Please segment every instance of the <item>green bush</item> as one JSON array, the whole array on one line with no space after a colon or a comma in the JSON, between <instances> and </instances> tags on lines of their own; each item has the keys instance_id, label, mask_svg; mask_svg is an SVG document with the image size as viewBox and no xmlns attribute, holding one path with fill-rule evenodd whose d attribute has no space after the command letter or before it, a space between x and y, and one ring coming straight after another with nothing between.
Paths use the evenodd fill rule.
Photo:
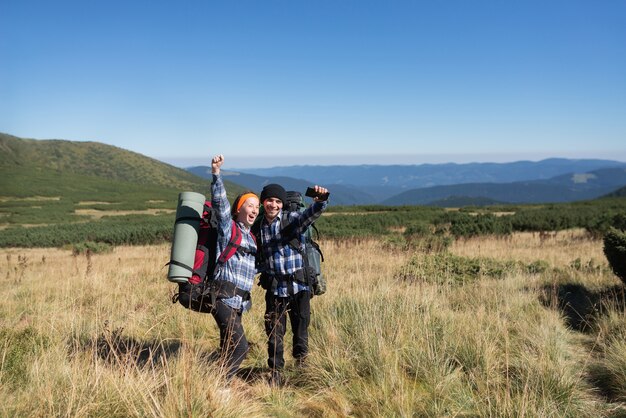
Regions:
<instances>
[{"instance_id":1,"label":"green bush","mask_svg":"<svg viewBox=\"0 0 626 418\"><path fill-rule=\"evenodd\" d=\"M412 257L406 265L397 273L396 278L410 282L421 281L433 283L463 283L472 282L482 277L487 277L500 279L513 272L518 270L518 264L514 261L502 261L490 258L479 257L475 258L463 257L454 255L447 253L440 253L434 255L424 256L419 255Z\"/></svg>"},{"instance_id":2,"label":"green bush","mask_svg":"<svg viewBox=\"0 0 626 418\"><path fill-rule=\"evenodd\" d=\"M535 261L530 263L525 266L525 271L530 274L539 274L543 273L548 270L550 266L548 262L544 260L537 260Z\"/></svg>"},{"instance_id":3,"label":"green bush","mask_svg":"<svg viewBox=\"0 0 626 418\"><path fill-rule=\"evenodd\" d=\"M449 230L452 235L458 238L464 237L466 238L484 235L507 235L513 233L513 228L510 217L501 217L490 214L481 214L473 215L461 212L447 212L434 221L438 225L449 224Z\"/></svg>"},{"instance_id":4,"label":"green bush","mask_svg":"<svg viewBox=\"0 0 626 418\"><path fill-rule=\"evenodd\" d=\"M103 242L96 242L89 241L70 245L73 255L78 255L88 253L96 254L101 253L107 253L113 251L113 246L107 243Z\"/></svg>"},{"instance_id":5,"label":"green bush","mask_svg":"<svg viewBox=\"0 0 626 418\"><path fill-rule=\"evenodd\" d=\"M2 360L0 363L0 383L16 389L25 385L29 382L28 367L31 357L44 349L48 346L48 341L46 337L41 335L32 327L28 327L20 330L15 330L7 328L0 329L0 356Z\"/></svg>"},{"instance_id":6,"label":"green bush","mask_svg":"<svg viewBox=\"0 0 626 418\"><path fill-rule=\"evenodd\" d=\"M27 228L17 227L0 230L0 247L60 247L77 243L90 242L105 243L111 245L138 245L162 243L170 240L173 232L174 216L170 215L160 216L142 216L132 215L128 216L111 217L86 223L64 224Z\"/></svg>"},{"instance_id":7,"label":"green bush","mask_svg":"<svg viewBox=\"0 0 626 418\"><path fill-rule=\"evenodd\" d=\"M604 237L604 253L615 275L619 277L622 282L626 285L626 232L613 228L611 228Z\"/></svg>"}]
</instances>

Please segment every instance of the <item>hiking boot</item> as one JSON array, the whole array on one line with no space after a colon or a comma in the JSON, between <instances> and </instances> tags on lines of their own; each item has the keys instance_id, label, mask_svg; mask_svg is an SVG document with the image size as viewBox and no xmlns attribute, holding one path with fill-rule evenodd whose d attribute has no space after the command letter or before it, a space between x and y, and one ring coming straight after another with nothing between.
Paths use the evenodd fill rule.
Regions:
<instances>
[{"instance_id":1,"label":"hiking boot","mask_svg":"<svg viewBox=\"0 0 626 418\"><path fill-rule=\"evenodd\" d=\"M295 359L295 363L296 367L301 369L306 367L308 362L307 361L307 357L305 356L301 357L299 357Z\"/></svg>"},{"instance_id":2,"label":"hiking boot","mask_svg":"<svg viewBox=\"0 0 626 418\"><path fill-rule=\"evenodd\" d=\"M283 383L283 378L281 372L278 370L272 370L269 377L269 381L268 382L271 387L282 387Z\"/></svg>"}]
</instances>

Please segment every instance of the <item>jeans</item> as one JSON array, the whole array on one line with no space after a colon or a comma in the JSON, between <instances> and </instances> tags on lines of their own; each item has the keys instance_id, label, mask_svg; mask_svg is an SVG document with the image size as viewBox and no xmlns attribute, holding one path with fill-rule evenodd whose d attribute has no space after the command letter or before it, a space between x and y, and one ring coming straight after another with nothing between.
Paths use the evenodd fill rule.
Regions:
<instances>
[{"instance_id":1,"label":"jeans","mask_svg":"<svg viewBox=\"0 0 626 418\"><path fill-rule=\"evenodd\" d=\"M212 313L220 331L220 346L222 358L227 368L227 377L231 378L235 375L246 356L248 351L248 344L241 321L242 317L242 312L234 309L225 304L220 300L218 300Z\"/></svg>"},{"instance_id":2,"label":"jeans","mask_svg":"<svg viewBox=\"0 0 626 418\"><path fill-rule=\"evenodd\" d=\"M287 297L277 297L270 290L266 294L265 330L268 337L268 366L272 369L282 369L284 366L284 346L283 341L286 330L286 320L288 315L289 317L293 334L293 357L299 360L304 360L308 352L308 328L310 321L310 293L307 291L302 291Z\"/></svg>"}]
</instances>

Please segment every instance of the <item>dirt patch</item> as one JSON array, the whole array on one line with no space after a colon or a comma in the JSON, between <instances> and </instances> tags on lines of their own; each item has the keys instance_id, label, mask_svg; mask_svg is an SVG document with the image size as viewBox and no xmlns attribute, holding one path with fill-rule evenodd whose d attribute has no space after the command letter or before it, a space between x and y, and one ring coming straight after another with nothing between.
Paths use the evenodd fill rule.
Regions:
<instances>
[{"instance_id":1,"label":"dirt patch","mask_svg":"<svg viewBox=\"0 0 626 418\"><path fill-rule=\"evenodd\" d=\"M156 215L162 213L173 213L176 211L172 209L157 209L135 210L105 211L94 209L77 209L73 212L78 215L85 215L90 216L95 219L99 219L105 216L119 216L139 214L152 215Z\"/></svg>"},{"instance_id":2,"label":"dirt patch","mask_svg":"<svg viewBox=\"0 0 626 418\"><path fill-rule=\"evenodd\" d=\"M373 211L367 212L363 211L365 212L330 212L324 213L324 216L339 216L343 215L350 216L360 216L364 215L375 214L386 213L386 211Z\"/></svg>"},{"instance_id":3,"label":"dirt patch","mask_svg":"<svg viewBox=\"0 0 626 418\"><path fill-rule=\"evenodd\" d=\"M148 200L147 203L164 203L167 201L163 200Z\"/></svg>"},{"instance_id":4,"label":"dirt patch","mask_svg":"<svg viewBox=\"0 0 626 418\"><path fill-rule=\"evenodd\" d=\"M511 216L515 215L516 212L487 212L483 213L475 212L469 212L467 213L471 216L478 216L483 214L487 214L492 215L498 217L507 216Z\"/></svg>"},{"instance_id":5,"label":"dirt patch","mask_svg":"<svg viewBox=\"0 0 626 418\"><path fill-rule=\"evenodd\" d=\"M51 225L49 224L19 224L20 227L26 228L30 228L46 226ZM0 230L3 230L8 228L12 226L16 226L18 225L6 224L0 224Z\"/></svg>"},{"instance_id":6,"label":"dirt patch","mask_svg":"<svg viewBox=\"0 0 626 418\"><path fill-rule=\"evenodd\" d=\"M106 205L115 204L111 202L97 201L81 201L77 203L78 206L93 205Z\"/></svg>"},{"instance_id":7,"label":"dirt patch","mask_svg":"<svg viewBox=\"0 0 626 418\"><path fill-rule=\"evenodd\" d=\"M32 197L21 198L13 197L0 197L0 202L19 201L58 201L62 198L60 196L50 197L38 196L34 196Z\"/></svg>"}]
</instances>

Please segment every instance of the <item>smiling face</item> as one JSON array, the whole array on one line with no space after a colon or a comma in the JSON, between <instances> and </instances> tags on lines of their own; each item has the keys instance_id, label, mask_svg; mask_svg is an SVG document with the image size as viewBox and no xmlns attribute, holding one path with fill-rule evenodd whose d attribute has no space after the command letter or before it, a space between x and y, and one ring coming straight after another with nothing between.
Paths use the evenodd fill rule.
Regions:
<instances>
[{"instance_id":1,"label":"smiling face","mask_svg":"<svg viewBox=\"0 0 626 418\"><path fill-rule=\"evenodd\" d=\"M241 222L245 225L249 227L253 224L259 212L259 202L258 198L254 197L248 197L241 206L239 210L236 214L236 221Z\"/></svg>"},{"instance_id":2,"label":"smiling face","mask_svg":"<svg viewBox=\"0 0 626 418\"><path fill-rule=\"evenodd\" d=\"M269 222L273 221L283 208L283 203L279 198L271 197L264 200L263 204L265 213L265 217Z\"/></svg>"}]
</instances>

